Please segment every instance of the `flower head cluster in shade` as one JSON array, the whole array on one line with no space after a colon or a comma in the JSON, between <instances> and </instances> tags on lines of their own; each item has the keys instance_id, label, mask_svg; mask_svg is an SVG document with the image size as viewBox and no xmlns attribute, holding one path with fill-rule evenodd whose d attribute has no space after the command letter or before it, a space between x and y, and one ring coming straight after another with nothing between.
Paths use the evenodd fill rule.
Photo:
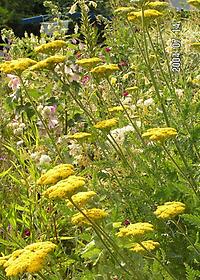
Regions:
<instances>
[{"instance_id":1,"label":"flower head cluster in shade","mask_svg":"<svg viewBox=\"0 0 200 280\"><path fill-rule=\"evenodd\" d=\"M7 61L3 63L0 64L0 71L5 73L7 74L11 74L20 75L20 74L31 66L37 63L37 62L31 59L27 58L20 58L16 60Z\"/></svg>"},{"instance_id":2,"label":"flower head cluster in shade","mask_svg":"<svg viewBox=\"0 0 200 280\"><path fill-rule=\"evenodd\" d=\"M155 212L154 213L158 218L165 219L173 218L178 215L183 213L185 210L185 204L181 202L178 202L175 201L171 202L167 202L163 204L165 205L158 206Z\"/></svg>"},{"instance_id":3,"label":"flower head cluster in shade","mask_svg":"<svg viewBox=\"0 0 200 280\"><path fill-rule=\"evenodd\" d=\"M100 129L107 129L112 127L116 125L118 122L117 118L111 118L113 119L109 119L97 122L94 126L95 128Z\"/></svg>"},{"instance_id":4,"label":"flower head cluster in shade","mask_svg":"<svg viewBox=\"0 0 200 280\"><path fill-rule=\"evenodd\" d=\"M0 265L4 267L5 268L6 276L16 276L26 272L33 273L37 272L41 270L45 264L48 254L56 248L56 245L48 241L44 242L39 242L31 244L27 246L23 249L20 249L15 251L11 254L7 256L3 257L0 257Z\"/></svg>"},{"instance_id":5,"label":"flower head cluster in shade","mask_svg":"<svg viewBox=\"0 0 200 280\"><path fill-rule=\"evenodd\" d=\"M66 46L67 44L68 43L62 40L56 40L45 44L43 44L35 48L35 52L40 53L49 53L49 52L58 50Z\"/></svg>"},{"instance_id":6,"label":"flower head cluster in shade","mask_svg":"<svg viewBox=\"0 0 200 280\"><path fill-rule=\"evenodd\" d=\"M82 207L86 204L89 199L96 195L96 192L92 191L89 191L85 192L80 192L76 194L71 197L72 200L77 206ZM69 200L67 203L68 208L69 207L73 207L73 205Z\"/></svg>"},{"instance_id":7,"label":"flower head cluster in shade","mask_svg":"<svg viewBox=\"0 0 200 280\"><path fill-rule=\"evenodd\" d=\"M159 247L161 245L157 242L152 240L145 240L147 241L142 241L141 244L137 243L133 243L131 246L130 250L135 252L138 253L145 253L147 251L152 251Z\"/></svg>"},{"instance_id":8,"label":"flower head cluster in shade","mask_svg":"<svg viewBox=\"0 0 200 280\"><path fill-rule=\"evenodd\" d=\"M102 219L109 215L108 214L105 210L96 208L92 208L92 209L83 210L83 212L87 217L93 221L101 220ZM90 223L86 217L81 213L76 213L78 214L73 215L71 220L73 224L80 225L86 224L90 224Z\"/></svg>"},{"instance_id":9,"label":"flower head cluster in shade","mask_svg":"<svg viewBox=\"0 0 200 280\"><path fill-rule=\"evenodd\" d=\"M187 0L188 4L193 6L199 9L200 9L200 0L188 0L188 2Z\"/></svg>"},{"instance_id":10,"label":"flower head cluster in shade","mask_svg":"<svg viewBox=\"0 0 200 280\"><path fill-rule=\"evenodd\" d=\"M167 127L165 128L153 128L149 129L144 133L141 135L144 137L148 137L150 140L155 141L163 141L169 138L172 138L176 136L177 134L177 130L175 128Z\"/></svg>"},{"instance_id":11,"label":"flower head cluster in shade","mask_svg":"<svg viewBox=\"0 0 200 280\"><path fill-rule=\"evenodd\" d=\"M91 133L83 132L78 132L72 135L68 135L69 140L70 139L74 139L78 140L87 138L91 136L92 134Z\"/></svg>"},{"instance_id":12,"label":"flower head cluster in shade","mask_svg":"<svg viewBox=\"0 0 200 280\"><path fill-rule=\"evenodd\" d=\"M68 198L75 194L79 188L80 190L80 188L85 185L85 179L84 177L72 175L73 176L69 176L67 179L59 181L58 183L50 187L44 192L43 191L43 195L51 199L62 198Z\"/></svg>"},{"instance_id":13,"label":"flower head cluster in shade","mask_svg":"<svg viewBox=\"0 0 200 280\"><path fill-rule=\"evenodd\" d=\"M130 108L128 105L123 105L125 106L116 106L109 108L108 107L108 111L112 113L113 112L118 112L123 111Z\"/></svg>"},{"instance_id":14,"label":"flower head cluster in shade","mask_svg":"<svg viewBox=\"0 0 200 280\"><path fill-rule=\"evenodd\" d=\"M147 20L155 19L159 17L163 16L163 13L160 12L154 9L146 9L148 10L144 10L144 19ZM140 21L142 18L142 11L138 11L136 12L132 12L128 14L128 20L130 21L134 21L139 19Z\"/></svg>"},{"instance_id":15,"label":"flower head cluster in shade","mask_svg":"<svg viewBox=\"0 0 200 280\"><path fill-rule=\"evenodd\" d=\"M37 184L41 185L45 185L54 184L58 182L60 180L62 180L66 178L74 173L74 169L73 165L69 164L61 164L54 167L54 168L49 170L38 179Z\"/></svg>"},{"instance_id":16,"label":"flower head cluster in shade","mask_svg":"<svg viewBox=\"0 0 200 280\"><path fill-rule=\"evenodd\" d=\"M118 233L115 234L119 237L133 236L132 237L142 236L147 233L155 231L154 230L153 225L149 223L145 222L144 223L140 222L134 224L130 224L126 227L122 228L121 227Z\"/></svg>"},{"instance_id":17,"label":"flower head cluster in shade","mask_svg":"<svg viewBox=\"0 0 200 280\"><path fill-rule=\"evenodd\" d=\"M190 44L191 47L196 50L200 51L200 42L194 42Z\"/></svg>"},{"instance_id":18,"label":"flower head cluster in shade","mask_svg":"<svg viewBox=\"0 0 200 280\"><path fill-rule=\"evenodd\" d=\"M131 12L135 10L135 7L130 6L124 7L126 6L122 7L119 7L116 9L114 11L115 14L126 15L126 14Z\"/></svg>"},{"instance_id":19,"label":"flower head cluster in shade","mask_svg":"<svg viewBox=\"0 0 200 280\"><path fill-rule=\"evenodd\" d=\"M30 70L35 71L39 71L45 69L49 69L54 68L57 64L65 62L66 58L66 56L58 55L53 55L55 56L51 56L43 60L38 62L34 65L31 68L30 66Z\"/></svg>"},{"instance_id":20,"label":"flower head cluster in shade","mask_svg":"<svg viewBox=\"0 0 200 280\"><path fill-rule=\"evenodd\" d=\"M102 59L101 59L97 57L93 57L91 58L87 58L81 59L76 61L76 65L77 64L83 67L84 68L88 68L86 69L90 68L89 69L93 67L99 63L102 62Z\"/></svg>"},{"instance_id":21,"label":"flower head cluster in shade","mask_svg":"<svg viewBox=\"0 0 200 280\"><path fill-rule=\"evenodd\" d=\"M155 1L153 2L147 2L146 6L151 9L153 9L161 11L167 8L168 6L169 8L169 4L167 2Z\"/></svg>"},{"instance_id":22,"label":"flower head cluster in shade","mask_svg":"<svg viewBox=\"0 0 200 280\"><path fill-rule=\"evenodd\" d=\"M114 72L120 70L117 64L103 64L105 65L101 65L97 66L90 71L93 74L98 77L99 75L99 77L104 76L108 76L112 74Z\"/></svg>"}]
</instances>

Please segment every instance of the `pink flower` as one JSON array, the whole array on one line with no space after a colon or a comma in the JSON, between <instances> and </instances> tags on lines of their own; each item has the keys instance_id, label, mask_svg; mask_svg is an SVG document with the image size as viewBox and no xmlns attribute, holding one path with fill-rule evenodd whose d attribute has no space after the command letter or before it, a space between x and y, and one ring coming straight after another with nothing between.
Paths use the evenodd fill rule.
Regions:
<instances>
[{"instance_id":1,"label":"pink flower","mask_svg":"<svg viewBox=\"0 0 200 280\"><path fill-rule=\"evenodd\" d=\"M122 60L121 60L118 65L121 67L128 66L128 63L126 61Z\"/></svg>"},{"instance_id":2,"label":"pink flower","mask_svg":"<svg viewBox=\"0 0 200 280\"><path fill-rule=\"evenodd\" d=\"M85 85L89 82L90 78L88 75L87 75L83 76L83 77L81 81L82 84Z\"/></svg>"},{"instance_id":3,"label":"pink flower","mask_svg":"<svg viewBox=\"0 0 200 280\"><path fill-rule=\"evenodd\" d=\"M106 47L105 50L108 54L111 50L111 48L110 47Z\"/></svg>"},{"instance_id":4,"label":"pink flower","mask_svg":"<svg viewBox=\"0 0 200 280\"><path fill-rule=\"evenodd\" d=\"M126 91L124 91L123 94L124 97L127 97L129 93Z\"/></svg>"},{"instance_id":5,"label":"pink flower","mask_svg":"<svg viewBox=\"0 0 200 280\"><path fill-rule=\"evenodd\" d=\"M9 87L14 91L20 88L20 80L17 76L9 74L7 76L10 80L8 84Z\"/></svg>"}]
</instances>

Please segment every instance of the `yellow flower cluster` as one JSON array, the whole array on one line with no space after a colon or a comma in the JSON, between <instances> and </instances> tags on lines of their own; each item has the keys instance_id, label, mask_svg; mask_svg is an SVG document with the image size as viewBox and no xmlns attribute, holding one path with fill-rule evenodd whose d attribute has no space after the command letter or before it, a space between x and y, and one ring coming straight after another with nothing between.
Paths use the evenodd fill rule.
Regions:
<instances>
[{"instance_id":1,"label":"yellow flower cluster","mask_svg":"<svg viewBox=\"0 0 200 280\"><path fill-rule=\"evenodd\" d=\"M87 202L89 199L96 195L96 192L92 191L88 191L86 192L80 192L72 196L71 198L75 204L79 206L79 207L83 207ZM73 207L73 205L69 200L67 203L68 208L69 207Z\"/></svg>"},{"instance_id":2,"label":"yellow flower cluster","mask_svg":"<svg viewBox=\"0 0 200 280\"><path fill-rule=\"evenodd\" d=\"M30 66L30 70L35 71L39 71L45 69L54 68L57 64L65 62L66 58L66 56L58 55L53 55L55 56L51 56L43 60L38 62L34 65L31 68Z\"/></svg>"},{"instance_id":3,"label":"yellow flower cluster","mask_svg":"<svg viewBox=\"0 0 200 280\"><path fill-rule=\"evenodd\" d=\"M109 119L98 122L94 125L95 128L100 129L105 129L110 128L114 126L118 123L118 120L115 118L111 118L113 119Z\"/></svg>"},{"instance_id":4,"label":"yellow flower cluster","mask_svg":"<svg viewBox=\"0 0 200 280\"><path fill-rule=\"evenodd\" d=\"M23 71L27 69L31 66L37 63L37 62L31 59L27 58L20 58L16 60L7 61L3 63L0 64L0 71L5 73L8 74L13 74L20 75Z\"/></svg>"},{"instance_id":5,"label":"yellow flower cluster","mask_svg":"<svg viewBox=\"0 0 200 280\"><path fill-rule=\"evenodd\" d=\"M105 64L103 65L98 66L94 68L90 71L90 72L96 75L103 76L107 76L113 73L114 72L119 70L119 68L117 64Z\"/></svg>"},{"instance_id":6,"label":"yellow flower cluster","mask_svg":"<svg viewBox=\"0 0 200 280\"><path fill-rule=\"evenodd\" d=\"M72 165L68 164L61 164L54 167L54 168L49 170L38 179L37 184L42 185L46 185L53 184L57 183L60 180L62 180L66 178L74 173L74 168Z\"/></svg>"},{"instance_id":7,"label":"yellow flower cluster","mask_svg":"<svg viewBox=\"0 0 200 280\"><path fill-rule=\"evenodd\" d=\"M51 199L60 198L68 198L72 196L78 189L85 185L85 178L83 177L72 175L73 176L69 176L67 179L59 181L58 183L50 187L44 192L43 191L43 195Z\"/></svg>"},{"instance_id":8,"label":"yellow flower cluster","mask_svg":"<svg viewBox=\"0 0 200 280\"><path fill-rule=\"evenodd\" d=\"M200 0L188 0L188 2L187 0L188 4L193 6L199 9L200 9Z\"/></svg>"},{"instance_id":9,"label":"yellow flower cluster","mask_svg":"<svg viewBox=\"0 0 200 280\"><path fill-rule=\"evenodd\" d=\"M68 43L62 40L56 40L45 44L43 44L35 48L35 52L40 53L46 53L56 50L58 50L66 46L67 44Z\"/></svg>"},{"instance_id":10,"label":"yellow flower cluster","mask_svg":"<svg viewBox=\"0 0 200 280\"><path fill-rule=\"evenodd\" d=\"M185 208L185 204L180 202L172 201L174 202L167 202L163 204L165 205L158 206L155 212L154 213L158 218L165 219L172 218L184 212Z\"/></svg>"},{"instance_id":11,"label":"yellow flower cluster","mask_svg":"<svg viewBox=\"0 0 200 280\"><path fill-rule=\"evenodd\" d=\"M92 209L83 210L83 212L86 216L92 220L96 221L101 219L107 216L108 216L108 214L105 210L96 208L92 208ZM81 213L76 213L78 214L73 215L71 220L73 224L80 225L86 224L90 224L90 223L85 216Z\"/></svg>"},{"instance_id":12,"label":"yellow flower cluster","mask_svg":"<svg viewBox=\"0 0 200 280\"><path fill-rule=\"evenodd\" d=\"M24 249L20 249L15 251L11 254L5 257L1 257L0 260L0 265L4 267L5 268L6 276L16 276L18 275L26 272L33 273L37 272L42 269L45 264L46 258L47 260L47 255L56 248L56 245L48 241L46 242L40 242L34 243L25 247Z\"/></svg>"},{"instance_id":13,"label":"yellow flower cluster","mask_svg":"<svg viewBox=\"0 0 200 280\"><path fill-rule=\"evenodd\" d=\"M138 87L136 86L131 86L133 87L129 87L125 89L125 91L132 92L138 90Z\"/></svg>"},{"instance_id":14,"label":"yellow flower cluster","mask_svg":"<svg viewBox=\"0 0 200 280\"><path fill-rule=\"evenodd\" d=\"M119 237L134 236L141 236L145 234L153 231L154 229L152 224L145 222L144 223L138 222L140 223L130 224L126 227L120 229L118 233L116 235Z\"/></svg>"},{"instance_id":15,"label":"yellow flower cluster","mask_svg":"<svg viewBox=\"0 0 200 280\"><path fill-rule=\"evenodd\" d=\"M81 66L87 68L91 68L95 66L97 64L103 61L101 60L103 59L101 59L97 57L91 57L93 58L88 58L77 60L76 63Z\"/></svg>"},{"instance_id":16,"label":"yellow flower cluster","mask_svg":"<svg viewBox=\"0 0 200 280\"><path fill-rule=\"evenodd\" d=\"M200 42L194 42L189 45L196 50L200 51Z\"/></svg>"},{"instance_id":17,"label":"yellow flower cluster","mask_svg":"<svg viewBox=\"0 0 200 280\"><path fill-rule=\"evenodd\" d=\"M128 13L133 12L131 11L135 10L135 8L131 6L127 7L119 7L115 10L114 11L115 14L121 14L121 15L125 14L126 15Z\"/></svg>"},{"instance_id":18,"label":"yellow flower cluster","mask_svg":"<svg viewBox=\"0 0 200 280\"><path fill-rule=\"evenodd\" d=\"M160 11L165 9L170 5L166 2L156 1L152 2L147 2L146 6L150 8L151 9L159 10Z\"/></svg>"},{"instance_id":19,"label":"yellow flower cluster","mask_svg":"<svg viewBox=\"0 0 200 280\"><path fill-rule=\"evenodd\" d=\"M108 111L111 112L117 112L124 111L124 109L128 109L131 108L127 105L124 105L124 107L120 106L116 106L111 108L108 108Z\"/></svg>"},{"instance_id":20,"label":"yellow flower cluster","mask_svg":"<svg viewBox=\"0 0 200 280\"><path fill-rule=\"evenodd\" d=\"M164 14L154 9L146 9L148 10L144 10L144 19L150 20L151 19L155 19L163 15ZM128 14L128 20L130 21L141 20L142 16L142 11L138 11L136 12L132 12Z\"/></svg>"},{"instance_id":21,"label":"yellow flower cluster","mask_svg":"<svg viewBox=\"0 0 200 280\"><path fill-rule=\"evenodd\" d=\"M87 138L91 136L93 134L90 133L82 132L78 132L72 135L68 135L68 138L72 139L76 139L77 140Z\"/></svg>"},{"instance_id":22,"label":"yellow flower cluster","mask_svg":"<svg viewBox=\"0 0 200 280\"><path fill-rule=\"evenodd\" d=\"M135 252L138 253L142 253L146 252L147 251L145 250L150 251L154 250L160 246L160 244L159 243L152 240L145 240L147 241L142 241L141 244L137 243L133 243L130 249L130 250Z\"/></svg>"},{"instance_id":23,"label":"yellow flower cluster","mask_svg":"<svg viewBox=\"0 0 200 280\"><path fill-rule=\"evenodd\" d=\"M173 128L169 127L165 127L167 128L156 128L148 129L147 132L143 133L142 136L145 137L149 137L150 140L155 141L163 141L169 138L175 137L177 134L177 130Z\"/></svg>"}]
</instances>

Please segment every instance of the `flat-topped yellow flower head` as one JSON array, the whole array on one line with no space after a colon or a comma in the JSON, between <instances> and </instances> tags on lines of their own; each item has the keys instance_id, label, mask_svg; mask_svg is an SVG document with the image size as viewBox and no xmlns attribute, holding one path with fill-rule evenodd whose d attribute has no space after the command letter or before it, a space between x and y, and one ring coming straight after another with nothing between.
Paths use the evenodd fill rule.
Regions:
<instances>
[{"instance_id":1,"label":"flat-topped yellow flower head","mask_svg":"<svg viewBox=\"0 0 200 280\"><path fill-rule=\"evenodd\" d=\"M79 207L83 207L88 201L91 198L96 195L96 192L92 191L88 191L86 192L80 192L72 196L71 198L75 204L79 206ZM68 208L69 207L73 207L73 205L69 200L67 203Z\"/></svg>"},{"instance_id":2,"label":"flat-topped yellow flower head","mask_svg":"<svg viewBox=\"0 0 200 280\"><path fill-rule=\"evenodd\" d=\"M50 187L44 192L43 191L43 195L50 199L54 199L58 198L62 199L63 198L69 198L76 193L79 189L85 185L85 179L84 177L72 175L71 177L70 175L67 179L59 181L58 183Z\"/></svg>"},{"instance_id":3,"label":"flat-topped yellow flower head","mask_svg":"<svg viewBox=\"0 0 200 280\"><path fill-rule=\"evenodd\" d=\"M154 9L146 9L148 10L144 10L144 20L148 21L149 20L153 20L162 16L163 16L163 13L160 12ZM132 12L128 14L128 20L131 21L141 20L142 18L142 11L138 11L136 12Z\"/></svg>"},{"instance_id":4,"label":"flat-topped yellow flower head","mask_svg":"<svg viewBox=\"0 0 200 280\"><path fill-rule=\"evenodd\" d=\"M169 7L169 4L167 2L155 1L153 2L147 2L146 6L151 9L157 10L160 11L164 10Z\"/></svg>"},{"instance_id":5,"label":"flat-topped yellow flower head","mask_svg":"<svg viewBox=\"0 0 200 280\"><path fill-rule=\"evenodd\" d=\"M95 128L100 129L108 129L116 125L118 122L117 118L111 118L113 119L109 119L98 122L94 125Z\"/></svg>"},{"instance_id":6,"label":"flat-topped yellow flower head","mask_svg":"<svg viewBox=\"0 0 200 280\"><path fill-rule=\"evenodd\" d=\"M118 8L114 10L114 13L118 15L118 14L123 15L125 15L135 10L135 7L129 6L126 7L126 6L122 7L118 7Z\"/></svg>"},{"instance_id":7,"label":"flat-topped yellow flower head","mask_svg":"<svg viewBox=\"0 0 200 280\"><path fill-rule=\"evenodd\" d=\"M140 222L139 223L131 224L130 223L127 227L121 228L120 229L118 233L116 235L119 237L133 236L133 237L137 236L141 236L147 233L155 231L154 230L153 225L149 223L145 222L144 223Z\"/></svg>"},{"instance_id":8,"label":"flat-topped yellow flower head","mask_svg":"<svg viewBox=\"0 0 200 280\"><path fill-rule=\"evenodd\" d=\"M54 184L58 182L60 180L62 180L66 178L74 173L74 169L73 165L69 164L60 164L49 170L38 179L37 184L41 185L45 185Z\"/></svg>"},{"instance_id":9,"label":"flat-topped yellow flower head","mask_svg":"<svg viewBox=\"0 0 200 280\"><path fill-rule=\"evenodd\" d=\"M67 138L71 139L80 140L85 139L91 136L92 134L91 133L83 132L78 132L72 135L68 135Z\"/></svg>"},{"instance_id":10,"label":"flat-topped yellow flower head","mask_svg":"<svg viewBox=\"0 0 200 280\"><path fill-rule=\"evenodd\" d=\"M19 59L8 61L5 62L0 64L0 71L5 73L7 74L11 74L20 75L20 74L31 66L37 63L37 62L31 59L27 58L19 58Z\"/></svg>"},{"instance_id":11,"label":"flat-topped yellow flower head","mask_svg":"<svg viewBox=\"0 0 200 280\"><path fill-rule=\"evenodd\" d=\"M76 60L76 64L77 64L83 67L84 68L90 69L99 63L102 62L102 59L101 59L97 57L94 57L90 58L85 58L78 60Z\"/></svg>"},{"instance_id":12,"label":"flat-topped yellow flower head","mask_svg":"<svg viewBox=\"0 0 200 280\"><path fill-rule=\"evenodd\" d=\"M200 9L200 0L188 0L187 2L188 4L193 6L199 9Z\"/></svg>"},{"instance_id":13,"label":"flat-topped yellow flower head","mask_svg":"<svg viewBox=\"0 0 200 280\"><path fill-rule=\"evenodd\" d=\"M62 40L57 40L44 44L41 45L36 47L35 50L35 52L40 53L48 53L50 52L59 50L67 45L67 42L66 42Z\"/></svg>"},{"instance_id":14,"label":"flat-topped yellow flower head","mask_svg":"<svg viewBox=\"0 0 200 280\"><path fill-rule=\"evenodd\" d=\"M5 268L6 276L10 277L13 276L17 276L26 272L33 273L37 272L41 270L45 264L48 254L56 248L56 245L51 242L47 241L45 242L39 242L31 244L22 249L17 250L8 256L0 258L0 265L1 265Z\"/></svg>"},{"instance_id":15,"label":"flat-topped yellow flower head","mask_svg":"<svg viewBox=\"0 0 200 280\"><path fill-rule=\"evenodd\" d=\"M55 56L51 56L43 60L38 62L34 65L31 68L30 66L30 70L35 71L39 71L45 69L49 69L54 68L57 64L62 63L64 63L66 60L66 56L58 55L53 55Z\"/></svg>"},{"instance_id":16,"label":"flat-topped yellow flower head","mask_svg":"<svg viewBox=\"0 0 200 280\"><path fill-rule=\"evenodd\" d=\"M118 65L116 64L103 64L105 65L101 65L97 66L90 71L93 74L98 77L107 76L111 75L114 72L120 70Z\"/></svg>"},{"instance_id":17,"label":"flat-topped yellow flower head","mask_svg":"<svg viewBox=\"0 0 200 280\"><path fill-rule=\"evenodd\" d=\"M174 201L172 202L167 202L163 204L165 205L158 206L155 212L153 213L159 218L164 219L168 219L173 218L178 215L183 213L185 210L185 204L180 202Z\"/></svg>"},{"instance_id":18,"label":"flat-topped yellow flower head","mask_svg":"<svg viewBox=\"0 0 200 280\"><path fill-rule=\"evenodd\" d=\"M112 112L110 113L115 112L121 112L125 110L131 108L127 105L123 105L125 106L115 106L111 108L108 108L108 112Z\"/></svg>"},{"instance_id":19,"label":"flat-topped yellow flower head","mask_svg":"<svg viewBox=\"0 0 200 280\"><path fill-rule=\"evenodd\" d=\"M133 243L130 249L130 250L135 252L138 253L144 253L148 251L152 251L159 247L160 245L159 243L152 240L145 240L147 241L142 241L141 244L137 243Z\"/></svg>"},{"instance_id":20,"label":"flat-topped yellow flower head","mask_svg":"<svg viewBox=\"0 0 200 280\"><path fill-rule=\"evenodd\" d=\"M161 142L166 140L167 139L175 137L177 134L177 130L174 128L168 127L164 127L166 128L155 128L149 129L144 133L141 135L144 137L148 137L150 140L155 141L159 141Z\"/></svg>"},{"instance_id":21,"label":"flat-topped yellow flower head","mask_svg":"<svg viewBox=\"0 0 200 280\"><path fill-rule=\"evenodd\" d=\"M199 51L200 51L200 42L194 42L190 44L191 48L196 50Z\"/></svg>"},{"instance_id":22,"label":"flat-topped yellow flower head","mask_svg":"<svg viewBox=\"0 0 200 280\"><path fill-rule=\"evenodd\" d=\"M108 214L105 210L96 208L92 208L92 209L83 210L83 213L92 220L95 221L100 220L108 216ZM80 225L86 224L90 224L90 223L82 213L78 213L74 215L73 215L71 220L73 224Z\"/></svg>"}]
</instances>

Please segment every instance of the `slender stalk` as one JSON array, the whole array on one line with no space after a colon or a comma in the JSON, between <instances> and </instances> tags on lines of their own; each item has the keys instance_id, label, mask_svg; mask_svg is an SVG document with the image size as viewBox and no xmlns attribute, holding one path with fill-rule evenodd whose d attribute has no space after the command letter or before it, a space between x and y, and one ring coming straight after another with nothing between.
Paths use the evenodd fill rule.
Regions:
<instances>
[{"instance_id":1,"label":"slender stalk","mask_svg":"<svg viewBox=\"0 0 200 280\"><path fill-rule=\"evenodd\" d=\"M171 222L179 229L177 230L181 230L180 231L186 239L188 242L194 249L197 254L200 255L200 250L194 245L196 244L193 244L191 240L184 231L182 227L178 225L178 222L174 222L173 219Z\"/></svg>"},{"instance_id":2,"label":"slender stalk","mask_svg":"<svg viewBox=\"0 0 200 280\"><path fill-rule=\"evenodd\" d=\"M179 172L183 177L184 178L185 178L191 187L197 197L198 197L198 194L195 187L188 177L177 163L168 150L164 144L161 144L163 149L173 163L176 167Z\"/></svg>"},{"instance_id":3,"label":"slender stalk","mask_svg":"<svg viewBox=\"0 0 200 280\"><path fill-rule=\"evenodd\" d=\"M138 243L147 253L161 265L170 276L172 279L177 280L178 280L171 272L162 262L163 261L158 260L160 259L158 258L150 251L142 244L143 243L139 241Z\"/></svg>"}]
</instances>

